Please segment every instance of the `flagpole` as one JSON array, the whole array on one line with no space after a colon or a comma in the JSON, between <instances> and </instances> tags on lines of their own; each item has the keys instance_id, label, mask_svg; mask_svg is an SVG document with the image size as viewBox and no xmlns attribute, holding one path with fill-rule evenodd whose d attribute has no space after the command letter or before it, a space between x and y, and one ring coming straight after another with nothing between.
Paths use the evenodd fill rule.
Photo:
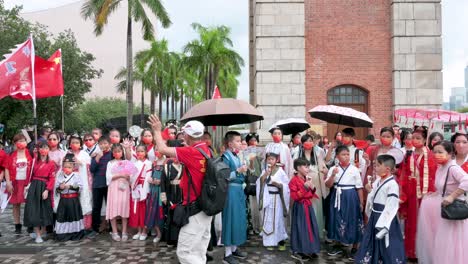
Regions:
<instances>
[{"instance_id":1,"label":"flagpole","mask_svg":"<svg viewBox=\"0 0 468 264\"><path fill-rule=\"evenodd\" d=\"M62 132L66 131L64 129L64 97L62 94L61 99L61 110L62 120L61 118L62 124Z\"/></svg>"},{"instance_id":2,"label":"flagpole","mask_svg":"<svg viewBox=\"0 0 468 264\"><path fill-rule=\"evenodd\" d=\"M32 93L33 109L34 129L35 143L37 143L37 137L38 139L37 130L37 120L36 101L36 96L35 77L34 69L35 55L35 51L34 46L33 37L32 33L30 33L31 45L31 60L32 70L31 68L32 76Z\"/></svg>"}]
</instances>

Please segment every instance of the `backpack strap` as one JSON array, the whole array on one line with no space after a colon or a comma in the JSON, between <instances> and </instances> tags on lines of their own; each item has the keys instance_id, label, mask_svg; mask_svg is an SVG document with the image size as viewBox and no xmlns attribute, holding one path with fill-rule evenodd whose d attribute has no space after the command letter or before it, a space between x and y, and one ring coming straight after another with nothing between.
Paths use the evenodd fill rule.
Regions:
<instances>
[{"instance_id":1,"label":"backpack strap","mask_svg":"<svg viewBox=\"0 0 468 264\"><path fill-rule=\"evenodd\" d=\"M207 152L204 152L201 148L197 147L196 148L205 158L206 159L210 159L210 157L205 153ZM210 148L210 153L213 157L213 154Z\"/></svg>"}]
</instances>

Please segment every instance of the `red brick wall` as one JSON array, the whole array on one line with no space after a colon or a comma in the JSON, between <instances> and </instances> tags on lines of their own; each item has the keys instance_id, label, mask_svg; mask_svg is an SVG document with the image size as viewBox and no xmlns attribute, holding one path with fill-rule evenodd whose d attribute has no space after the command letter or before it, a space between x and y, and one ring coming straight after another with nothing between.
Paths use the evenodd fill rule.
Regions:
<instances>
[{"instance_id":1,"label":"red brick wall","mask_svg":"<svg viewBox=\"0 0 468 264\"><path fill-rule=\"evenodd\" d=\"M368 91L368 114L374 122L374 128L368 131L377 136L379 129L392 123L393 90L392 84L391 21L391 9L389 0L306 0L305 5L305 27L306 99L306 111L319 104L327 104L327 90L342 84L350 84L359 86ZM315 124L322 124L321 121L309 119Z\"/></svg>"}]
</instances>

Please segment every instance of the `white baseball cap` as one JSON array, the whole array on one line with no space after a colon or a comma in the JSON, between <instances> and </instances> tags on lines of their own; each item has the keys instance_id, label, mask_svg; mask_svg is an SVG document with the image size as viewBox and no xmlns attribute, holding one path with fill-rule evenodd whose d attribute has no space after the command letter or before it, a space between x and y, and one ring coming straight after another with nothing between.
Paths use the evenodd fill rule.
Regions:
<instances>
[{"instance_id":1,"label":"white baseball cap","mask_svg":"<svg viewBox=\"0 0 468 264\"><path fill-rule=\"evenodd\" d=\"M185 133L194 138L199 138L202 136L203 136L205 128L203 124L201 122L193 120L188 122L183 126L181 130Z\"/></svg>"}]
</instances>

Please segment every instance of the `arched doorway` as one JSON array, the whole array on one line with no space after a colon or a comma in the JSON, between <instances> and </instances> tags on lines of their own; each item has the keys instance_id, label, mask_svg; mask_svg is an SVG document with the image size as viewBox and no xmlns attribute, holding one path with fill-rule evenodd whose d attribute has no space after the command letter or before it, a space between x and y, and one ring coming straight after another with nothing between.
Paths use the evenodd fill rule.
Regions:
<instances>
[{"instance_id":1,"label":"arched doorway","mask_svg":"<svg viewBox=\"0 0 468 264\"><path fill-rule=\"evenodd\" d=\"M327 95L327 100L328 104L340 106L347 107L366 113L368 112L368 92L361 88L357 86L353 85L340 85L328 90ZM327 127L327 135L330 140L332 139L337 131L345 128L345 126L333 124L329 123ZM354 128L356 132L356 139L363 139L367 136L368 132L368 128Z\"/></svg>"}]
</instances>

